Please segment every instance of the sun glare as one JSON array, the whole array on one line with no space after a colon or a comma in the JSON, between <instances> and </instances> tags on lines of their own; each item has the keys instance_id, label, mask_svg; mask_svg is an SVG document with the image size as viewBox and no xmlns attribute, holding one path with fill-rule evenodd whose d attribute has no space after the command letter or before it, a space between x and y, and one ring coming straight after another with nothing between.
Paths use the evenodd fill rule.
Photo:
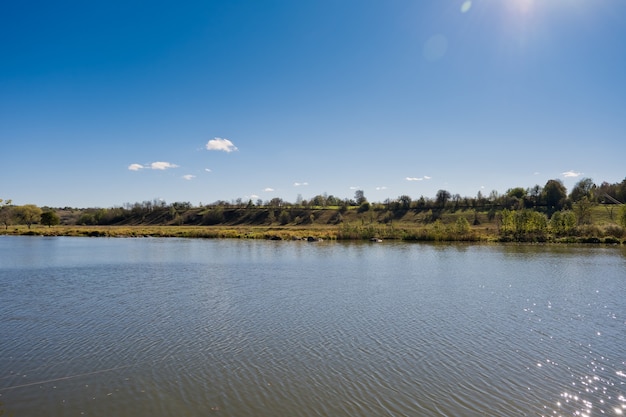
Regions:
<instances>
[{"instance_id":1,"label":"sun glare","mask_svg":"<svg viewBox=\"0 0 626 417\"><path fill-rule=\"evenodd\" d=\"M535 0L512 0L510 3L515 12L520 13L524 15L528 15L529 14L533 11L535 3Z\"/></svg>"}]
</instances>

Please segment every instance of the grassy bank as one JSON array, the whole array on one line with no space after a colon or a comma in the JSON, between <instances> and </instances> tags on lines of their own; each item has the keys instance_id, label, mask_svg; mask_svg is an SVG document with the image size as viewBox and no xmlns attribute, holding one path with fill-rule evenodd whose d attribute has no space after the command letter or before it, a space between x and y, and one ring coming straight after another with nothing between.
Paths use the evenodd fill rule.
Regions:
<instances>
[{"instance_id":1,"label":"grassy bank","mask_svg":"<svg viewBox=\"0 0 626 417\"><path fill-rule=\"evenodd\" d=\"M536 210L510 210L446 209L434 210L416 209L392 210L378 204L365 211L355 208L342 209L338 207L314 208L291 207L282 209L262 208L227 208L217 207L187 208L179 212L165 208L136 213L132 212L122 213L104 211L97 216L88 210L66 209L56 210L61 224L50 227L35 223L30 226L11 224L0 230L0 234L17 235L114 237L159 237L297 240L301 239L326 240L396 240L401 241L528 242L581 243L626 244L626 228L621 225L618 213L614 206L593 206L586 215L583 225L571 211L556 212L550 217ZM86 220L99 223L84 224ZM117 213L117 217L106 216Z\"/></svg>"},{"instance_id":2,"label":"grassy bank","mask_svg":"<svg viewBox=\"0 0 626 417\"><path fill-rule=\"evenodd\" d=\"M626 244L622 230L614 227L602 228L598 226L582 227L575 235L565 236L555 236L551 234L515 236L502 234L494 224L482 224L469 227L460 227L459 222L447 223L437 221L426 225L365 223L359 222L345 223L338 225L317 225L299 226L281 225L257 226L252 225L236 226L190 226L152 225L96 226L62 225L50 227L34 225L29 228L23 225L10 227L4 230L0 230L0 234L12 235L61 236L92 237L151 237L255 239L274 240L383 240L437 242L509 242L513 241L549 243L584 243L607 244Z\"/></svg>"},{"instance_id":3,"label":"grassy bank","mask_svg":"<svg viewBox=\"0 0 626 417\"><path fill-rule=\"evenodd\" d=\"M75 225L46 227L37 225L33 225L30 229L25 226L18 226L0 231L0 234L9 235L65 236L84 237L167 237L190 238L236 238L243 239L292 240L305 239L309 237L332 240L337 239L336 231L329 228L306 228L272 227L251 226L239 227L205 226L145 226L141 225L131 226L81 226Z\"/></svg>"}]
</instances>

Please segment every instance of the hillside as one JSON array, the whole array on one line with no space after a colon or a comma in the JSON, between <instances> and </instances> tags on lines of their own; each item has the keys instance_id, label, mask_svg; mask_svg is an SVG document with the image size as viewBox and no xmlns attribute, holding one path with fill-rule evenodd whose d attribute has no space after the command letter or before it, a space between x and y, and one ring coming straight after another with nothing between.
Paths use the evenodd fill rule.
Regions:
<instances>
[{"instance_id":1,"label":"hillside","mask_svg":"<svg viewBox=\"0 0 626 417\"><path fill-rule=\"evenodd\" d=\"M621 208L615 205L597 205L590 207L583 222L579 222L572 211L555 212L550 218L540 211L527 209L515 210L488 208L482 209L454 208L438 209L401 208L369 203L365 206L299 207L232 207L216 206L194 207L160 207L125 209L55 209L61 224L50 227L39 225L6 227L0 234L19 234L114 236L138 236L221 237L275 239L300 239L310 237L342 240L389 239L411 241L501 241L623 244L626 240L625 228L620 223Z\"/></svg>"}]
</instances>

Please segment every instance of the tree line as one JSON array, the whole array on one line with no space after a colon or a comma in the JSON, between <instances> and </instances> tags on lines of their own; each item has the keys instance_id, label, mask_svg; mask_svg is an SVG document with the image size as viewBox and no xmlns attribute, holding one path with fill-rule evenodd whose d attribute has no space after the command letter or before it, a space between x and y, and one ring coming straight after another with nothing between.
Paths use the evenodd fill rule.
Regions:
<instances>
[{"instance_id":1,"label":"tree line","mask_svg":"<svg viewBox=\"0 0 626 417\"><path fill-rule=\"evenodd\" d=\"M33 204L28 204L20 206L14 206L11 200L4 200L0 199L0 224L4 225L6 230L11 224L26 224L29 228L34 224L40 224L50 226L56 225L60 223L60 219L55 210L49 208L44 210Z\"/></svg>"},{"instance_id":2,"label":"tree line","mask_svg":"<svg viewBox=\"0 0 626 417\"><path fill-rule=\"evenodd\" d=\"M252 213L259 208L269 210L264 221L285 224L297 217L302 223L313 222L308 212L298 212L294 215L288 214L297 209L337 209L336 223L341 223L341 213L354 208L360 213L371 211L387 212L389 220L399 217L410 210L417 212L430 212L429 219L433 222L439 219L443 213L464 210L487 213L489 220L497 220L502 234L506 235L533 234L550 224L553 229L565 233L573 227L590 223L592 207L602 204L613 221L626 227L626 178L621 182L612 184L605 182L598 185L591 178L584 178L577 182L569 193L563 183L557 179L548 180L544 186L536 185L530 188L516 187L508 189L504 194L494 191L486 195L479 191L475 197L463 197L445 190L439 190L434 197L413 198L407 195L374 203L369 202L362 190L357 190L353 198L340 198L332 195L322 194L305 200L299 195L294 203L277 198L265 201L236 199L232 201L219 200L211 204L195 206L189 202L176 202L169 204L162 200L127 203L120 207L106 208L66 209L41 208L31 204L16 206L9 200L0 200L0 222L6 229L14 224L55 226L60 223L83 225L108 225L123 224L131 219L138 223L149 221L153 223L186 224L191 218L204 224L217 224L227 221L225 209L246 209ZM61 219L58 212L78 213ZM476 215L474 225L478 222Z\"/></svg>"}]
</instances>

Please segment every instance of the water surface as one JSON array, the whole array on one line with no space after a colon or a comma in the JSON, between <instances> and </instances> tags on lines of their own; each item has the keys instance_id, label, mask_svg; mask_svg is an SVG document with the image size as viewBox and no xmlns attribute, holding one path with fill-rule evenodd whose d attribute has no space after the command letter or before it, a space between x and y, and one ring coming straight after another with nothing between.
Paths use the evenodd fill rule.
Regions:
<instances>
[{"instance_id":1,"label":"water surface","mask_svg":"<svg viewBox=\"0 0 626 417\"><path fill-rule=\"evenodd\" d=\"M619 415L626 410L626 255L623 249L610 247L445 245L280 242L227 240L0 237L0 409L18 416L209 416L522 416Z\"/></svg>"}]
</instances>

